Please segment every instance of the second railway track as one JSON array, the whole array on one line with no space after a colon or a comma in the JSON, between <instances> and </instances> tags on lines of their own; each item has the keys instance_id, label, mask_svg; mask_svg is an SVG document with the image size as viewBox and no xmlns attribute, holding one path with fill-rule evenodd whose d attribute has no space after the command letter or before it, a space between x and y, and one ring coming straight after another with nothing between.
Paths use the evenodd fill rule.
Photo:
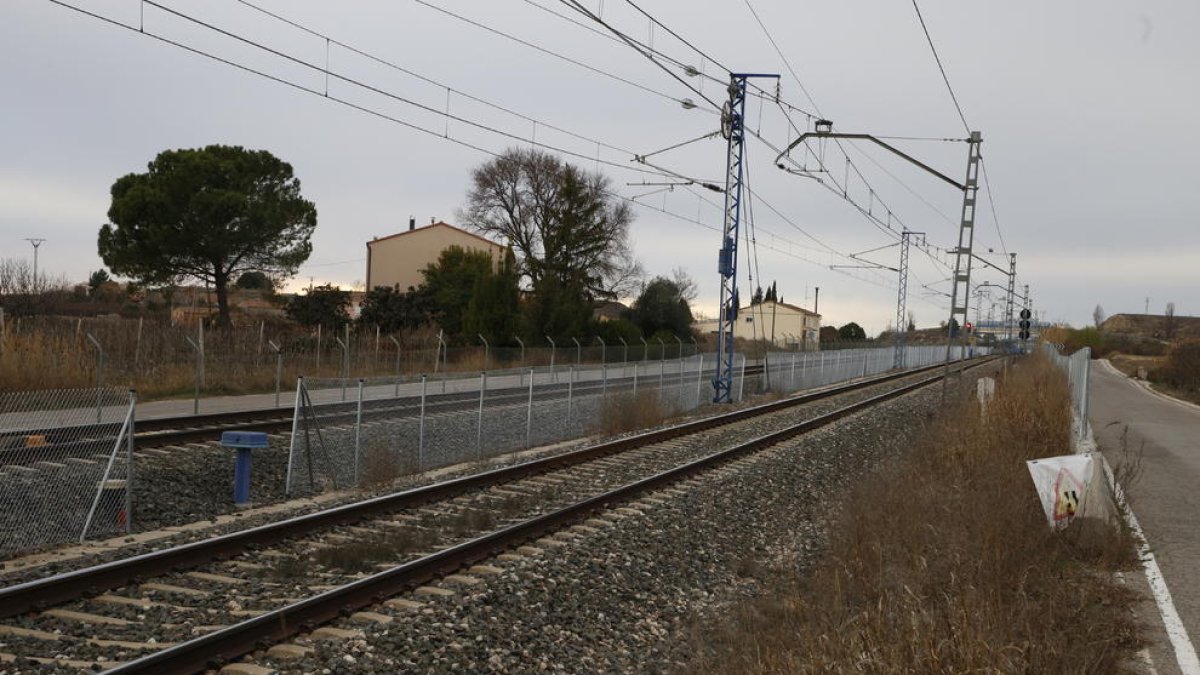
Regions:
<instances>
[{"instance_id":1,"label":"second railway track","mask_svg":"<svg viewBox=\"0 0 1200 675\"><path fill-rule=\"evenodd\" d=\"M595 511L777 443L936 381L926 373L906 373L774 402L607 443L590 448L331 509L274 524L0 590L0 639L8 644L0 660L28 659L20 663L84 670L97 666L130 672L199 671L301 632L482 560L581 519Z\"/></svg>"}]
</instances>

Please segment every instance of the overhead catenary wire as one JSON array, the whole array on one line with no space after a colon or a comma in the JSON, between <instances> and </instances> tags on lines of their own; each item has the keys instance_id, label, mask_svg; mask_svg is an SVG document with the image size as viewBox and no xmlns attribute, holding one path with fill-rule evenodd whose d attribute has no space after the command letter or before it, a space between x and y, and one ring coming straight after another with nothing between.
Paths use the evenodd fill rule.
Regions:
<instances>
[{"instance_id":1,"label":"overhead catenary wire","mask_svg":"<svg viewBox=\"0 0 1200 675\"><path fill-rule=\"evenodd\" d=\"M289 87L398 125L494 157L501 156L499 152L455 136L445 131L432 129L398 117L340 97L321 88L307 86L184 43L146 30L144 24L130 25L60 0L49 0L54 4L116 27L123 28L162 43ZM665 209L646 204L610 190L605 194L644 209L650 209L678 220L690 223L716 231L720 229ZM769 233L772 238L782 241L789 249L764 244L765 249L826 268L826 264L795 252L790 246L804 247L774 233ZM859 281L880 285L876 282L853 274L844 274ZM520 137L521 142L530 142L527 138ZM157 3L146 0L153 6L158 7ZM320 72L326 72L321 67L315 67ZM586 157L589 162L594 158Z\"/></svg>"},{"instance_id":2,"label":"overhead catenary wire","mask_svg":"<svg viewBox=\"0 0 1200 675\"><path fill-rule=\"evenodd\" d=\"M411 0L416 3L455 19L558 59L589 71L595 74L618 81L647 93L663 98L677 104L682 100L677 97L590 65L581 61L533 43L529 41L479 22L457 13L434 4L425 0Z\"/></svg>"},{"instance_id":3,"label":"overhead catenary wire","mask_svg":"<svg viewBox=\"0 0 1200 675\"><path fill-rule=\"evenodd\" d=\"M721 110L722 106L714 101L699 89L689 83L657 59L651 49L617 29L590 10L585 7L577 0L559 0L565 5L574 9L586 17L603 26L629 46L639 53L685 87L707 102L717 111Z\"/></svg>"},{"instance_id":4,"label":"overhead catenary wire","mask_svg":"<svg viewBox=\"0 0 1200 675\"><path fill-rule=\"evenodd\" d=\"M913 6L934 58L950 96L961 120L965 130L970 134L971 128L967 121L962 108L948 78L945 68L939 55L918 4L917 0L912 0Z\"/></svg>"},{"instance_id":5,"label":"overhead catenary wire","mask_svg":"<svg viewBox=\"0 0 1200 675\"><path fill-rule=\"evenodd\" d=\"M313 71L345 83L465 125L512 140L532 145L552 152L582 160L647 175L681 177L680 173L645 169L587 155L510 132L430 106L332 70L326 66L313 63L159 3L154 0L138 0L166 13ZM285 82L296 87L327 98L335 98L326 90L317 90L228 60L218 56L147 31L140 27L136 28L59 0L49 0L54 3L92 16L174 45L256 74L267 76L276 81ZM425 132L445 137L448 131L439 133L423 128Z\"/></svg>"}]
</instances>

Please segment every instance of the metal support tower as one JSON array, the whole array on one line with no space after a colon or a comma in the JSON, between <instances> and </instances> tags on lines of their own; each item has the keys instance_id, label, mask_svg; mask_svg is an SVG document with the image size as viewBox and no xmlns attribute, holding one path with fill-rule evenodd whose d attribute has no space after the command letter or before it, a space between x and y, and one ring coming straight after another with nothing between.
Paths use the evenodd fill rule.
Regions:
<instances>
[{"instance_id":1,"label":"metal support tower","mask_svg":"<svg viewBox=\"0 0 1200 675\"><path fill-rule=\"evenodd\" d=\"M1013 336L1014 304L1016 268L1016 253L1010 253L1010 268L1008 278L1006 307L1005 314L1005 323L1006 329L1005 338L1007 342L1011 343Z\"/></svg>"},{"instance_id":2,"label":"metal support tower","mask_svg":"<svg viewBox=\"0 0 1200 675\"><path fill-rule=\"evenodd\" d=\"M720 275L721 293L716 372L712 382L714 389L713 403L732 402L734 351L734 331L739 302L737 287L737 254L744 172L744 116L747 79L761 77L778 78L778 75L737 73L730 73L729 98L722 112L722 133L727 141L727 165L725 193L725 213L722 246L719 253L718 270Z\"/></svg>"},{"instance_id":3,"label":"metal support tower","mask_svg":"<svg viewBox=\"0 0 1200 675\"><path fill-rule=\"evenodd\" d=\"M943 396L949 379L954 342L954 326L958 326L958 341L960 349L965 350L966 334L964 327L968 320L968 311L970 288L970 275L973 256L972 250L980 157L981 133L977 131L972 131L968 140L969 148L968 162L965 181L962 186L964 195L958 245L954 250L955 256L955 268L952 283L950 319L947 324L948 338L943 383ZM962 372L962 364L958 373Z\"/></svg>"},{"instance_id":4,"label":"metal support tower","mask_svg":"<svg viewBox=\"0 0 1200 675\"><path fill-rule=\"evenodd\" d=\"M903 368L908 329L906 311L910 237L923 234L904 229L902 233L900 245L900 263L898 269L898 289L896 323L896 338L894 351L893 368L898 369Z\"/></svg>"}]
</instances>

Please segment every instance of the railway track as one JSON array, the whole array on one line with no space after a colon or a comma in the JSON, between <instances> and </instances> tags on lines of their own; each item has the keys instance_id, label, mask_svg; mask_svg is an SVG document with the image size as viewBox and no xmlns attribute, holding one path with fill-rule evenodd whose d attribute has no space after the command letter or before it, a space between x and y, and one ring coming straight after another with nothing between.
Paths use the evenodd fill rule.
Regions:
<instances>
[{"instance_id":1,"label":"railway track","mask_svg":"<svg viewBox=\"0 0 1200 675\"><path fill-rule=\"evenodd\" d=\"M216 441L224 431L257 431L275 434L291 432L293 407L282 407L137 420L133 449L138 450ZM26 429L15 432L0 432L0 465L25 465L41 462L58 462L71 458L84 458L109 453L121 425L117 422L76 426ZM416 418L421 412L420 396L402 396L393 398L372 399L364 403L364 420ZM479 402L478 391L428 394L425 409L427 415L473 409ZM322 422L332 425L355 422L357 402L320 403ZM599 381L579 381L574 386L574 395L585 396L606 389L621 391L632 387L633 377L625 377ZM523 387L496 390L488 396L490 404L523 403L528 400L528 390ZM534 403L564 397L567 391L566 383L537 384L534 389ZM747 365L746 378L762 375L763 365ZM670 384L681 378L678 374L667 373L663 382ZM38 445L26 445L29 437L38 437Z\"/></svg>"},{"instance_id":2,"label":"railway track","mask_svg":"<svg viewBox=\"0 0 1200 675\"><path fill-rule=\"evenodd\" d=\"M0 590L0 640L8 645L0 661L20 659L17 670L53 665L66 669L112 668L120 672L190 672L210 668L368 606L381 610L360 615L368 620L411 605L411 599L387 599L491 557L646 492L659 489L937 381L923 369L773 402L568 453L352 504L277 523Z\"/></svg>"}]
</instances>

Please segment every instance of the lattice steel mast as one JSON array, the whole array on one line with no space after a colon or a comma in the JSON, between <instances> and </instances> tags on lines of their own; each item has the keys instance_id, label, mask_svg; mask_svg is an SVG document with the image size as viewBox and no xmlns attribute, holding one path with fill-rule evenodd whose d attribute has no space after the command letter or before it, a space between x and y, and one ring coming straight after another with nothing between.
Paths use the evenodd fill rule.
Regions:
<instances>
[{"instance_id":1,"label":"lattice steel mast","mask_svg":"<svg viewBox=\"0 0 1200 675\"><path fill-rule=\"evenodd\" d=\"M737 287L737 255L744 173L744 116L746 92L746 81L750 78L778 78L779 75L739 73L730 73L729 98L722 111L722 133L727 141L727 165L725 193L725 211L722 246L719 255L718 269L721 280L721 293L717 351L717 364L715 376L712 382L714 389L713 403L731 402L733 387L734 331L739 302Z\"/></svg>"}]
</instances>

